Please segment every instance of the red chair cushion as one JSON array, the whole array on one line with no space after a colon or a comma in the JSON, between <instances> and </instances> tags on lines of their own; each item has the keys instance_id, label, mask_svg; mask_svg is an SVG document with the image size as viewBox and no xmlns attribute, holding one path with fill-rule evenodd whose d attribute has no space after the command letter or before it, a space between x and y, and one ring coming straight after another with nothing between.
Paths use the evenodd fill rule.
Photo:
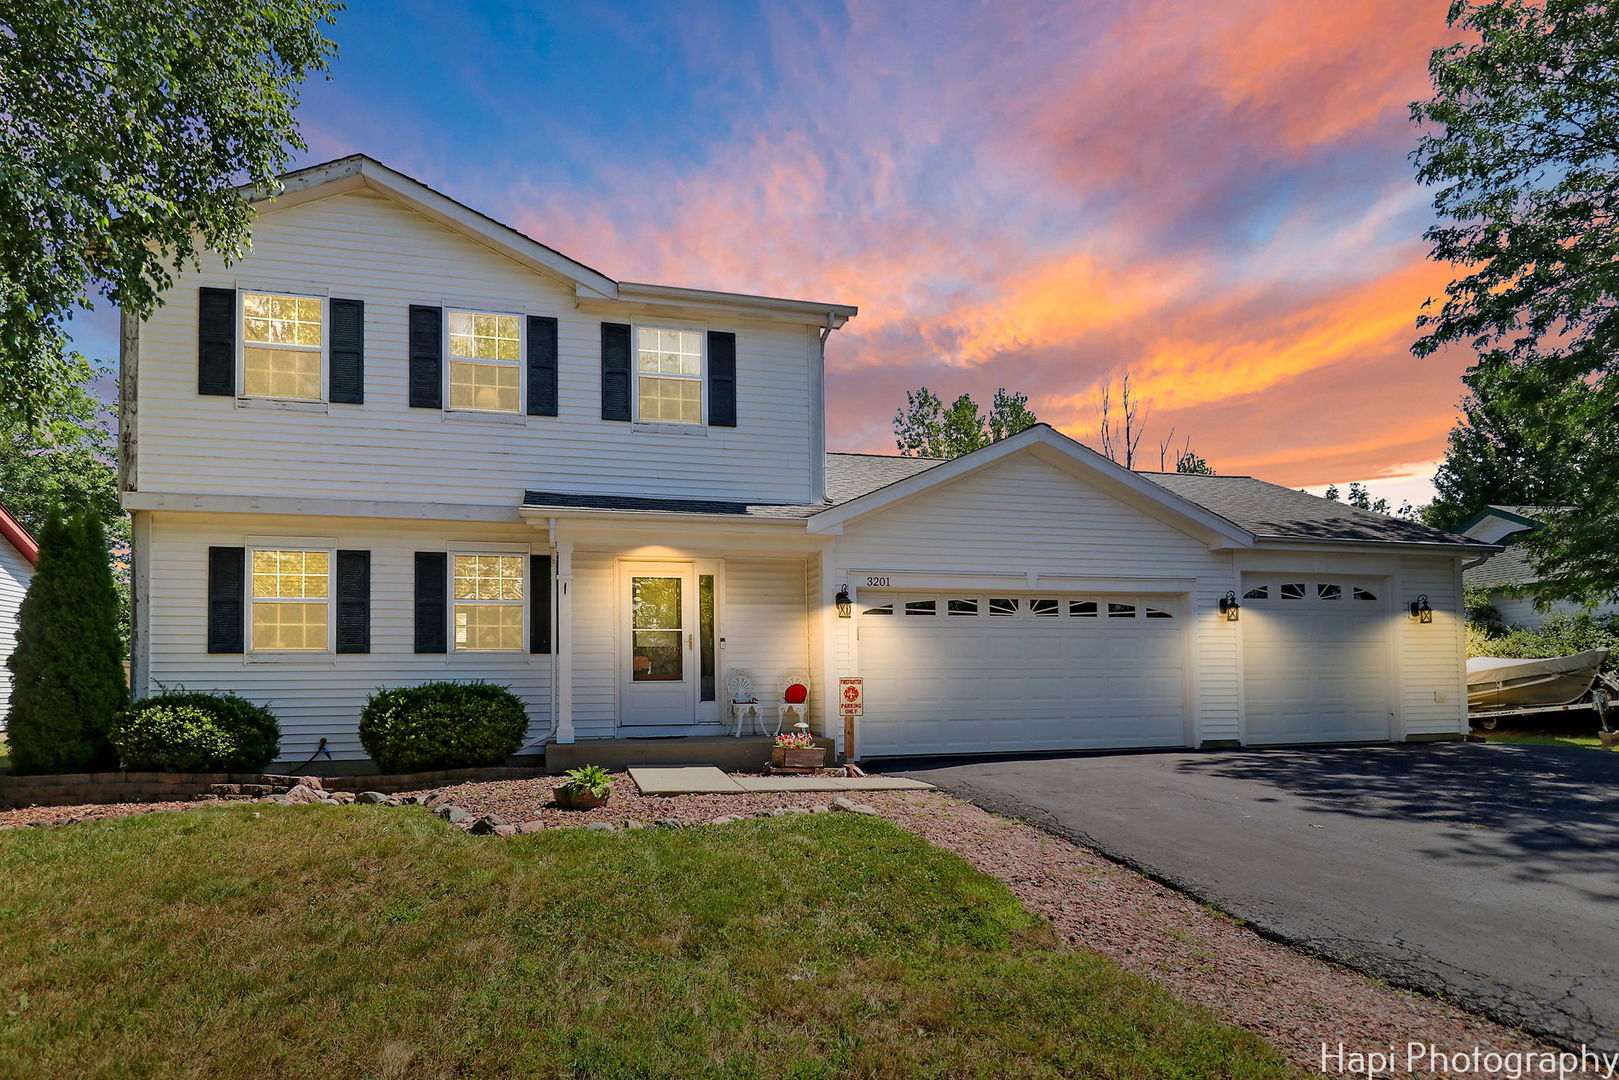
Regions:
<instances>
[{"instance_id":1,"label":"red chair cushion","mask_svg":"<svg viewBox=\"0 0 1619 1080\"><path fill-rule=\"evenodd\" d=\"M801 704L806 701L808 693L807 687L799 683L793 683L786 688L783 695L784 701L790 704Z\"/></svg>"}]
</instances>

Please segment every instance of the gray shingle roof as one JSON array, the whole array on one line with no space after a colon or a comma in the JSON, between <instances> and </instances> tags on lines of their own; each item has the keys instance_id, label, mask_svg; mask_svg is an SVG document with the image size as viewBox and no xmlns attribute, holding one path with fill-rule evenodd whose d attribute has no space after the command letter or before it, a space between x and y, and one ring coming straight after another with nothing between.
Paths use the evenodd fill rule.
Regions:
<instances>
[{"instance_id":1,"label":"gray shingle roof","mask_svg":"<svg viewBox=\"0 0 1619 1080\"><path fill-rule=\"evenodd\" d=\"M524 507L618 511L626 513L660 513L739 516L775 519L801 519L883 487L940 464L939 460L860 454L831 453L826 456L828 502L813 504L756 504L734 501L529 491L525 493Z\"/></svg>"},{"instance_id":2,"label":"gray shingle roof","mask_svg":"<svg viewBox=\"0 0 1619 1080\"><path fill-rule=\"evenodd\" d=\"M1260 537L1304 540L1365 541L1487 546L1479 542L1392 517L1362 510L1245 476L1213 476L1143 472L1140 476ZM741 516L765 519L802 519L926 471L942 463L939 459L866 454L832 453L826 456L828 502L817 504L757 504L729 501L527 491L524 502L526 507L652 513Z\"/></svg>"},{"instance_id":3,"label":"gray shingle roof","mask_svg":"<svg viewBox=\"0 0 1619 1080\"><path fill-rule=\"evenodd\" d=\"M1371 512L1247 476L1211 476L1192 474L1142 472L1142 476L1261 537L1302 540L1360 541L1483 546L1481 542L1387 515Z\"/></svg>"},{"instance_id":4,"label":"gray shingle roof","mask_svg":"<svg viewBox=\"0 0 1619 1080\"><path fill-rule=\"evenodd\" d=\"M1514 544L1488 557L1476 565L1463 570L1464 585L1469 588L1501 589L1510 587L1535 584L1539 577L1532 568L1526 546L1519 544Z\"/></svg>"}]
</instances>

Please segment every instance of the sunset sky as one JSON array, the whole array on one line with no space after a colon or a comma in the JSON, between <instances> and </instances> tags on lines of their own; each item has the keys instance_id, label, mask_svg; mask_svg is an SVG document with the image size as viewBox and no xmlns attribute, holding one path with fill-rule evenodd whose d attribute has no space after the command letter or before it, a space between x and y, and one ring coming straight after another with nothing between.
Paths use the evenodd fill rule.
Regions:
<instances>
[{"instance_id":1,"label":"sunset sky","mask_svg":"<svg viewBox=\"0 0 1619 1080\"><path fill-rule=\"evenodd\" d=\"M770 3L749 15L737 2L447 4L354 2L333 33L342 51L330 81L306 89L302 165L362 150L616 278L857 303L862 313L829 342L829 443L833 449L892 451L891 418L909 387L987 398L998 385L1025 391L1042 420L1093 441L1100 384L1131 369L1149 410L1148 468L1171 427L1222 473L1247 473L1299 487L1367 480L1380 495L1421 497L1456 411L1464 354L1417 360L1409 354L1419 304L1442 290L1448 270L1424 259L1429 196L1412 181L1408 103L1425 95L1428 51L1449 39L1444 0L1136 0L1125 2Z\"/></svg>"}]
</instances>

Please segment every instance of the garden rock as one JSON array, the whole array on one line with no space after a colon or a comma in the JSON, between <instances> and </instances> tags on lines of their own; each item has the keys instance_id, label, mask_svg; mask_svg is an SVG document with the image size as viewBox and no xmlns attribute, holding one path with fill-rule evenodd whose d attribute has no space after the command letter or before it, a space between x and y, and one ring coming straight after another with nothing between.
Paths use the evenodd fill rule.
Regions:
<instances>
[{"instance_id":1,"label":"garden rock","mask_svg":"<svg viewBox=\"0 0 1619 1080\"><path fill-rule=\"evenodd\" d=\"M546 821L539 819L533 819L524 822L516 827L516 831L525 834L530 834L544 831L547 827Z\"/></svg>"},{"instance_id":2,"label":"garden rock","mask_svg":"<svg viewBox=\"0 0 1619 1080\"><path fill-rule=\"evenodd\" d=\"M880 811L874 806L867 804L856 804L851 808L851 812L862 815L873 816L880 815Z\"/></svg>"},{"instance_id":3,"label":"garden rock","mask_svg":"<svg viewBox=\"0 0 1619 1080\"><path fill-rule=\"evenodd\" d=\"M658 819L656 824L660 827L677 829L683 827L681 821L677 818L671 818Z\"/></svg>"},{"instance_id":4,"label":"garden rock","mask_svg":"<svg viewBox=\"0 0 1619 1080\"><path fill-rule=\"evenodd\" d=\"M588 831L607 832L615 831L616 827L614 824L607 822L592 822L583 827Z\"/></svg>"},{"instance_id":5,"label":"garden rock","mask_svg":"<svg viewBox=\"0 0 1619 1080\"><path fill-rule=\"evenodd\" d=\"M623 828L631 830L638 829L644 829L648 827L648 823L639 819L632 819L624 823Z\"/></svg>"},{"instance_id":6,"label":"garden rock","mask_svg":"<svg viewBox=\"0 0 1619 1080\"><path fill-rule=\"evenodd\" d=\"M821 814L831 812L831 807L825 804L815 804L809 808L809 812L813 814Z\"/></svg>"},{"instance_id":7,"label":"garden rock","mask_svg":"<svg viewBox=\"0 0 1619 1080\"><path fill-rule=\"evenodd\" d=\"M832 803L833 809L846 812L853 811L857 805L853 801L845 796L838 796L833 798Z\"/></svg>"},{"instance_id":8,"label":"garden rock","mask_svg":"<svg viewBox=\"0 0 1619 1080\"><path fill-rule=\"evenodd\" d=\"M383 804L388 797L382 793L374 791L362 791L356 797L356 802L364 804Z\"/></svg>"},{"instance_id":9,"label":"garden rock","mask_svg":"<svg viewBox=\"0 0 1619 1080\"><path fill-rule=\"evenodd\" d=\"M436 808L452 802L454 798L449 792L432 792L426 799L425 805L431 808Z\"/></svg>"},{"instance_id":10,"label":"garden rock","mask_svg":"<svg viewBox=\"0 0 1619 1080\"><path fill-rule=\"evenodd\" d=\"M312 776L297 777L296 786L302 786L317 790L324 790L324 785L320 778Z\"/></svg>"},{"instance_id":11,"label":"garden rock","mask_svg":"<svg viewBox=\"0 0 1619 1080\"><path fill-rule=\"evenodd\" d=\"M459 824L469 819L471 815L465 810L459 807L447 804L439 808L437 812L443 819L452 824Z\"/></svg>"},{"instance_id":12,"label":"garden rock","mask_svg":"<svg viewBox=\"0 0 1619 1080\"><path fill-rule=\"evenodd\" d=\"M500 824L493 826L492 831L495 836L510 836L515 835L517 831L517 827L509 824Z\"/></svg>"},{"instance_id":13,"label":"garden rock","mask_svg":"<svg viewBox=\"0 0 1619 1080\"><path fill-rule=\"evenodd\" d=\"M339 804L350 804L355 802L357 798L354 792L336 791L328 793L329 800L334 803Z\"/></svg>"},{"instance_id":14,"label":"garden rock","mask_svg":"<svg viewBox=\"0 0 1619 1080\"><path fill-rule=\"evenodd\" d=\"M311 804L323 801L321 791L301 784L296 786L279 798L288 804Z\"/></svg>"},{"instance_id":15,"label":"garden rock","mask_svg":"<svg viewBox=\"0 0 1619 1080\"><path fill-rule=\"evenodd\" d=\"M738 818L728 815L721 815L710 820L708 824L715 825L723 825L730 824L738 820Z\"/></svg>"},{"instance_id":16,"label":"garden rock","mask_svg":"<svg viewBox=\"0 0 1619 1080\"><path fill-rule=\"evenodd\" d=\"M469 830L473 835L494 835L498 823L489 816L479 818L473 822Z\"/></svg>"},{"instance_id":17,"label":"garden rock","mask_svg":"<svg viewBox=\"0 0 1619 1080\"><path fill-rule=\"evenodd\" d=\"M783 813L790 815L807 815L811 813L810 808L799 806L790 806L783 809Z\"/></svg>"}]
</instances>

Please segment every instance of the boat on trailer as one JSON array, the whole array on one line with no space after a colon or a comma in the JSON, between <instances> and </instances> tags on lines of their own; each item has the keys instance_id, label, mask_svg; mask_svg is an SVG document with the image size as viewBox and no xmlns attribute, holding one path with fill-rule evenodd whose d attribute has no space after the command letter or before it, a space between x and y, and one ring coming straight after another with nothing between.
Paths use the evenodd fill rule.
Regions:
<instances>
[{"instance_id":1,"label":"boat on trailer","mask_svg":"<svg viewBox=\"0 0 1619 1080\"><path fill-rule=\"evenodd\" d=\"M1619 696L1619 679L1603 671L1610 650L1597 649L1567 656L1529 659L1477 657L1467 660L1467 687L1470 718L1481 726L1492 730L1501 719L1553 711L1596 711L1604 729L1608 729L1608 709Z\"/></svg>"}]
</instances>

